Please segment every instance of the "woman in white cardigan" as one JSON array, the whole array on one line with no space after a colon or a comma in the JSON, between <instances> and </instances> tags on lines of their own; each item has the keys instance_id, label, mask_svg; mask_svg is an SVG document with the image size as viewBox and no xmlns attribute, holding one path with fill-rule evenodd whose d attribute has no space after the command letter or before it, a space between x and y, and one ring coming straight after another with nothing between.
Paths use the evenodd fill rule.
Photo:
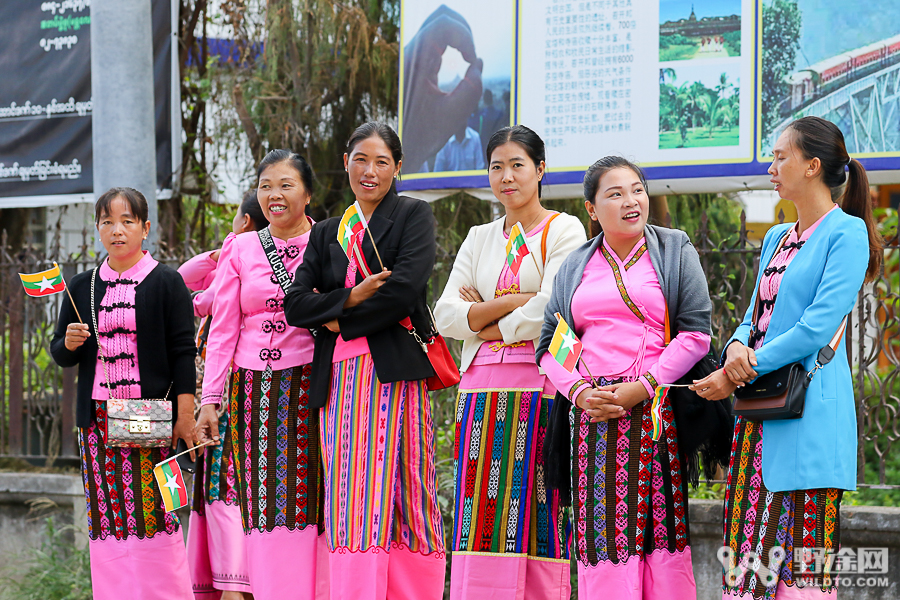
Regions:
<instances>
[{"instance_id":1,"label":"woman in white cardigan","mask_svg":"<svg viewBox=\"0 0 900 600\"><path fill-rule=\"evenodd\" d=\"M569 599L569 542L572 531L555 495L548 492L544 483L543 462L544 432L556 390L535 364L534 354L555 274L568 254L587 240L583 225L576 217L547 210L540 203L541 180L544 174L544 144L537 134L522 125L500 129L491 137L486 152L492 191L507 210L504 218L472 228L459 251L448 281L434 313L441 334L463 341L462 374L456 409L455 460L456 483L452 545L451 599L491 597L497 599L520 599L526 588L534 598ZM510 265L506 259L510 230L517 223L523 229L531 254Z\"/></svg>"}]
</instances>

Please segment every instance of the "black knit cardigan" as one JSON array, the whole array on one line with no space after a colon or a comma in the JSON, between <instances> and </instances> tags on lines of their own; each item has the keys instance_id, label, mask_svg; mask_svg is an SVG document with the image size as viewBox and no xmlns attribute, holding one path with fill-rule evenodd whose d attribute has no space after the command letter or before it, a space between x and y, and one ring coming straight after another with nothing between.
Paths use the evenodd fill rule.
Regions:
<instances>
[{"instance_id":1,"label":"black knit cardigan","mask_svg":"<svg viewBox=\"0 0 900 600\"><path fill-rule=\"evenodd\" d=\"M194 394L196 386L194 328L193 309L190 295L180 274L174 269L159 263L136 288L136 325L141 394L142 398L163 398L171 384L169 399L174 402L179 394ZM78 376L76 410L76 425L81 428L88 428L95 419L92 396L97 356L97 337L91 317L90 304L91 270L75 275L67 284L80 314L90 328L91 336L74 352L65 348L65 335L68 324L79 321L67 296L63 300L58 321L51 344L51 355L61 367L78 366ZM98 310L108 285L98 274L95 284L95 306ZM173 413L177 417L177 406Z\"/></svg>"}]
</instances>

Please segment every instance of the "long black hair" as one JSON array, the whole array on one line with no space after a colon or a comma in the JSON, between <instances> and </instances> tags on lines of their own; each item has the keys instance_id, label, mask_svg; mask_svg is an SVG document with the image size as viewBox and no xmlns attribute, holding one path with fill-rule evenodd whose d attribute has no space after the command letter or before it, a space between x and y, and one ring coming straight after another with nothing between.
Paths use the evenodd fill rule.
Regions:
<instances>
[{"instance_id":1,"label":"long black hair","mask_svg":"<svg viewBox=\"0 0 900 600\"><path fill-rule=\"evenodd\" d=\"M144 224L148 219L149 210L148 203L144 195L136 189L128 187L114 187L103 193L98 199L95 205L95 224L99 224L100 219L104 214L109 215L112 201L120 196L128 205L133 215Z\"/></svg>"},{"instance_id":2,"label":"long black hair","mask_svg":"<svg viewBox=\"0 0 900 600\"><path fill-rule=\"evenodd\" d=\"M599 159L586 170L583 181L583 191L585 200L592 204L595 204L600 179L608 172L614 169L621 168L626 168L632 170L639 178L646 191L647 187L646 179L643 171L639 166L625 158L620 156L611 155ZM591 220L590 225L590 233L592 239L600 234L602 230L599 221Z\"/></svg>"},{"instance_id":3,"label":"long black hair","mask_svg":"<svg viewBox=\"0 0 900 600\"><path fill-rule=\"evenodd\" d=\"M523 148L537 169L541 162L545 162L545 146L543 141L537 133L524 125L519 124L499 129L491 136L486 147L486 165L490 166L492 153L498 147L508 142L514 142ZM542 184L539 179L538 184L538 197L541 198Z\"/></svg>"},{"instance_id":4,"label":"long black hair","mask_svg":"<svg viewBox=\"0 0 900 600\"><path fill-rule=\"evenodd\" d=\"M793 143L807 161L818 157L822 167L822 176L824 184L833 190L847 182L840 204L843 211L864 221L867 229L869 242L869 259L866 275L866 281L871 281L879 272L883 259L883 242L876 228L869 192L869 184L865 169L860 162L850 157L846 149L843 133L835 124L825 119L814 116L807 116L793 122L787 126L787 130L793 130Z\"/></svg>"}]
</instances>

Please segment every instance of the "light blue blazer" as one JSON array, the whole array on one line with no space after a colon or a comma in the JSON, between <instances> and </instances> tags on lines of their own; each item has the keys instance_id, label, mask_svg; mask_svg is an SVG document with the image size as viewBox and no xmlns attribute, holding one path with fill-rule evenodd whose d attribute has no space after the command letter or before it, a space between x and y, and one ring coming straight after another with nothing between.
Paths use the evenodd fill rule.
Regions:
<instances>
[{"instance_id":1,"label":"light blue blazer","mask_svg":"<svg viewBox=\"0 0 900 600\"><path fill-rule=\"evenodd\" d=\"M756 371L761 375L800 360L808 371L812 369L819 350L829 343L844 316L852 310L865 277L869 255L867 230L863 221L838 209L829 212L797 253L783 274L764 344L756 353L758 364ZM807 392L803 417L798 419L766 421L763 427L762 473L765 486L772 492L822 488L856 490L857 452L857 429L854 397L845 344L841 343L832 361L816 373ZM766 235L763 243L760 272L752 300L743 321L730 339L748 343L752 313L763 269L768 264L779 241L794 223L774 226Z\"/></svg>"}]
</instances>

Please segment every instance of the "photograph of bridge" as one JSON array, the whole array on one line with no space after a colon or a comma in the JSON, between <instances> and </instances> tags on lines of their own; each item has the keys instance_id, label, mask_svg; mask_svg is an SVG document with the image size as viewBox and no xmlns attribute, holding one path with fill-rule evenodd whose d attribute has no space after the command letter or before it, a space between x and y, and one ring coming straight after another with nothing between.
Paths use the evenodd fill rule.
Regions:
<instances>
[{"instance_id":1,"label":"photograph of bridge","mask_svg":"<svg viewBox=\"0 0 900 600\"><path fill-rule=\"evenodd\" d=\"M741 31L741 0L660 0L659 58L661 62L716 58L740 57Z\"/></svg>"},{"instance_id":2,"label":"photograph of bridge","mask_svg":"<svg viewBox=\"0 0 900 600\"><path fill-rule=\"evenodd\" d=\"M849 152L871 154L900 153L900 6L893 0L876 0L850 15L845 4L834 0L766 0L763 4L762 26L763 30L762 90L760 155L767 156L784 127L794 119L809 115L820 116L837 124L844 134ZM822 35L827 22L841 22L840 35ZM794 40L792 45L781 45L774 50L767 40Z\"/></svg>"}]
</instances>

